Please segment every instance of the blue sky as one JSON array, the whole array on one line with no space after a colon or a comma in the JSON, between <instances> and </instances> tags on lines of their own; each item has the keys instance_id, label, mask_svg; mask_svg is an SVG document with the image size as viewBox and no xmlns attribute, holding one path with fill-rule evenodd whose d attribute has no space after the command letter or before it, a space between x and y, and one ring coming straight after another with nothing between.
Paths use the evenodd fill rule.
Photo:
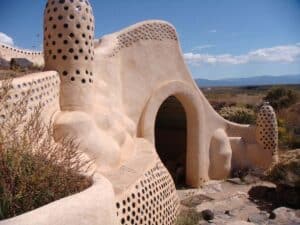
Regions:
<instances>
[{"instance_id":1,"label":"blue sky","mask_svg":"<svg viewBox=\"0 0 300 225\"><path fill-rule=\"evenodd\" d=\"M96 20L96 37L100 37L105 34L113 32L140 21L150 19L160 19L168 21L175 25L180 39L183 53L194 78L203 78L216 79L230 77L241 77L263 75L300 74L300 0L165 0L90 0L93 6ZM0 0L0 40L8 42L12 40L15 46L29 49L40 48L42 41L42 31L44 0Z\"/></svg>"}]
</instances>

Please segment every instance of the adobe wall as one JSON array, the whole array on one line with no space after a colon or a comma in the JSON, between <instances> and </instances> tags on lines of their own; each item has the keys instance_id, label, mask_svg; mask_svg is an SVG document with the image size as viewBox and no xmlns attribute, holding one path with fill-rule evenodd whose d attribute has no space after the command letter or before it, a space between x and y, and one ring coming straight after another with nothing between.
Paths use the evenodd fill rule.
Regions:
<instances>
[{"instance_id":1,"label":"adobe wall","mask_svg":"<svg viewBox=\"0 0 300 225\"><path fill-rule=\"evenodd\" d=\"M34 111L36 107L41 106L42 108L41 116L44 121L48 123L51 119L55 112L60 111L59 102L59 92L60 82L58 74L56 71L48 71L46 72L34 73L29 75L18 78L12 79L11 87L8 92L5 98L6 98L5 105L1 105L0 110L0 123L4 123L10 117L10 113L15 112L15 108L20 106L20 104L24 104L26 111L23 118L28 118ZM0 82L0 94L3 93L2 86L5 86L4 81Z\"/></svg>"},{"instance_id":2,"label":"adobe wall","mask_svg":"<svg viewBox=\"0 0 300 225\"><path fill-rule=\"evenodd\" d=\"M268 153L257 141L255 135L255 129L248 125L235 124L225 120L215 111L193 80L184 61L175 28L167 22L155 20L141 22L120 31L101 38L95 48L95 74L100 77L107 84L108 90L107 95L113 104L113 109L126 115L134 124L134 136L147 139L154 145L155 141L154 129L156 116L160 106L166 98L172 95L176 97L183 106L187 114L187 183L197 187L209 179L222 179L230 174L231 165L244 168L263 165L264 169L270 162L266 160L256 160L260 157L254 157L253 150L260 151L259 156L265 153L267 158L271 158ZM224 168L220 168L216 166L221 163ZM130 155L128 151L126 155Z\"/></svg>"},{"instance_id":3,"label":"adobe wall","mask_svg":"<svg viewBox=\"0 0 300 225\"><path fill-rule=\"evenodd\" d=\"M9 62L12 58L24 58L30 61L34 64L40 66L44 65L44 57L42 52L37 51L33 51L21 49L13 47L3 44L0 43L0 58L1 58Z\"/></svg>"},{"instance_id":4,"label":"adobe wall","mask_svg":"<svg viewBox=\"0 0 300 225\"><path fill-rule=\"evenodd\" d=\"M92 187L81 193L60 200L0 224L35 224L33 219L37 218L38 224L57 224L61 219L63 224L152 224L169 225L173 224L178 213L179 202L174 183L167 169L162 163L155 147L155 120L161 104L171 95L176 97L183 106L187 116L187 164L186 171L187 183L197 188L210 179L223 179L229 176L231 169L262 166L268 167L272 159L272 154L276 155L276 131L275 115L269 107L262 110L256 127L232 123L222 118L212 107L194 81L185 63L175 28L167 22L154 20L142 22L120 31L103 37L98 42L94 42L94 20L92 8L88 1L78 0L71 1L59 0L49 0L46 5L44 20L44 29L45 69L50 71L28 75L13 80L13 87L9 93L8 102L0 113L0 118L3 123L18 105L18 101L29 92L27 113L29 117L35 106L42 104L44 121L53 121L54 139L59 141L68 136L75 137L82 151L94 160L97 170ZM0 56L7 60L16 57L26 58L34 62L42 62L43 53L20 50L3 45L0 48ZM264 135L265 130L269 131L269 136Z\"/></svg>"}]
</instances>

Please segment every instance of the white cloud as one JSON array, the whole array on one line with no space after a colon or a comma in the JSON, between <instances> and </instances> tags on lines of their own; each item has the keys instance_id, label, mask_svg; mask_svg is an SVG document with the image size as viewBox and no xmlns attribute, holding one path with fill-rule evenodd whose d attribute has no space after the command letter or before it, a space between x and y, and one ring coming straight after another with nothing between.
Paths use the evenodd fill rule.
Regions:
<instances>
[{"instance_id":1,"label":"white cloud","mask_svg":"<svg viewBox=\"0 0 300 225\"><path fill-rule=\"evenodd\" d=\"M14 43L13 39L4 33L0 32L0 43L1 43L12 46L14 45Z\"/></svg>"},{"instance_id":2,"label":"white cloud","mask_svg":"<svg viewBox=\"0 0 300 225\"><path fill-rule=\"evenodd\" d=\"M300 58L300 46L298 42L297 44L291 45L276 46L269 48L263 48L251 51L246 54L240 55L223 54L217 55L203 54L190 52L183 55L187 63L194 65L207 64L231 64L235 65L240 64L244 64L254 62L279 62L290 63L295 61Z\"/></svg>"},{"instance_id":3,"label":"white cloud","mask_svg":"<svg viewBox=\"0 0 300 225\"><path fill-rule=\"evenodd\" d=\"M208 45L203 45L194 47L192 50L193 51L201 51L201 50L215 47L215 45L214 45L206 44Z\"/></svg>"},{"instance_id":4,"label":"white cloud","mask_svg":"<svg viewBox=\"0 0 300 225\"><path fill-rule=\"evenodd\" d=\"M211 33L216 33L218 31L215 29L213 29L208 31Z\"/></svg>"}]
</instances>

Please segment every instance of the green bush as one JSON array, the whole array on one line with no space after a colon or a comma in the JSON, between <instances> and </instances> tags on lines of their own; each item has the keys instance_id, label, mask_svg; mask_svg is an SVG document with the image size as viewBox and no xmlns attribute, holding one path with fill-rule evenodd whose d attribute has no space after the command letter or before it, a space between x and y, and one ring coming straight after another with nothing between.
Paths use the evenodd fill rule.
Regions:
<instances>
[{"instance_id":1,"label":"green bush","mask_svg":"<svg viewBox=\"0 0 300 225\"><path fill-rule=\"evenodd\" d=\"M254 111L251 109L250 109L243 107L237 107L233 106L235 107L225 107L220 110L220 115L224 117L226 119L233 122L245 124L254 124L256 120L256 116Z\"/></svg>"},{"instance_id":2,"label":"green bush","mask_svg":"<svg viewBox=\"0 0 300 225\"><path fill-rule=\"evenodd\" d=\"M86 175L91 161L83 159L82 153L78 150L78 146L71 138L67 138L60 144L54 142L50 125L44 125L41 118L41 107L37 107L29 118L25 117L27 107L23 104L26 100L19 101L13 112L3 108L7 99L7 90L10 88L5 88L6 93L2 90L0 101L0 111L5 112L5 115L10 115L5 121L1 123L0 138L0 219L3 219L15 216L42 206L56 200L81 191L90 186L92 182L92 175Z\"/></svg>"},{"instance_id":3,"label":"green bush","mask_svg":"<svg viewBox=\"0 0 300 225\"><path fill-rule=\"evenodd\" d=\"M298 96L296 92L290 89L285 88L281 87L278 87L271 89L264 98L264 100L269 102L272 107L277 111L281 110L282 109L287 108L292 105L296 103L298 99Z\"/></svg>"}]
</instances>

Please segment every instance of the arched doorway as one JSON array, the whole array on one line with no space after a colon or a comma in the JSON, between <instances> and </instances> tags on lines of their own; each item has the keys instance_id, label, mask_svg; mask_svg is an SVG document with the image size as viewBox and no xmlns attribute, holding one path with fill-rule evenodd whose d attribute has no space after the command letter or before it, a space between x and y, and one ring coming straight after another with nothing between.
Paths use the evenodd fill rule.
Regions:
<instances>
[{"instance_id":1,"label":"arched doorway","mask_svg":"<svg viewBox=\"0 0 300 225\"><path fill-rule=\"evenodd\" d=\"M156 149L162 161L172 176L177 187L184 186L186 177L185 178L186 170L186 163L187 135L187 122L186 113L183 106L178 99L174 96L170 96L163 102L158 111L155 122L155 143Z\"/></svg>"},{"instance_id":2,"label":"arched doorway","mask_svg":"<svg viewBox=\"0 0 300 225\"><path fill-rule=\"evenodd\" d=\"M155 91L149 98L143 110L142 116L139 121L138 130L138 137L144 138L155 145L155 123L158 112L163 102L170 96L175 96L183 106L186 114L187 130L187 137L186 158L188 163L186 165L186 184L193 187L200 187L203 183L203 179L208 177L208 160L205 160L207 155L205 142L203 142L204 125L204 121L203 101L200 96L197 89L184 82L178 81L172 81L163 85L157 89Z\"/></svg>"}]
</instances>

